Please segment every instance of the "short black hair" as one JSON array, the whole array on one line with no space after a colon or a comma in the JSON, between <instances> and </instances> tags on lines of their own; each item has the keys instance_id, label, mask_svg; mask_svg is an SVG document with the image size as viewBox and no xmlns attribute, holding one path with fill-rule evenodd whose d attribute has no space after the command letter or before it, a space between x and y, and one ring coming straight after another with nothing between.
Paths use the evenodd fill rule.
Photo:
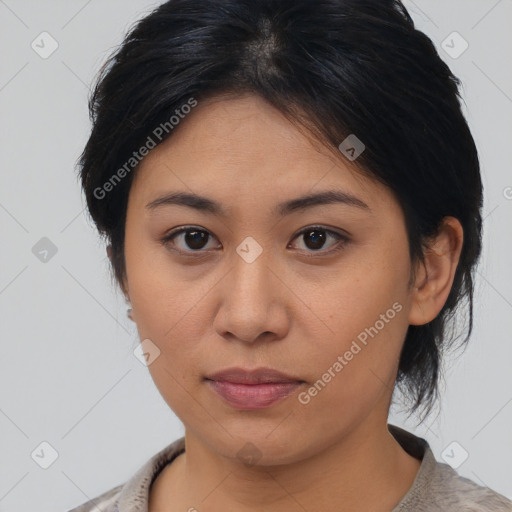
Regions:
<instances>
[{"instance_id":1,"label":"short black hair","mask_svg":"<svg viewBox=\"0 0 512 512\"><path fill-rule=\"evenodd\" d=\"M182 106L224 94L257 94L329 147L336 148L348 135L355 134L366 147L355 163L362 173L388 186L404 211L412 263L422 262L425 245L437 231L445 215L459 219L464 231L463 247L451 291L438 317L422 326L409 325L400 358L396 384L410 403L410 415L420 407L427 414L437 398L442 355L460 336L448 335L448 323L463 303L469 308L464 346L472 333L474 273L481 251L482 209L482 187L477 150L461 108L460 81L439 56L432 41L416 28L407 10L399 0L169 0L138 21L101 69L90 98L91 134L79 161L80 177L91 217L111 248L113 277L122 288L125 275L124 240L127 200L138 161L133 160L134 152L154 136L156 127L161 127L157 143L173 134L171 116L184 111Z\"/></svg>"}]
</instances>

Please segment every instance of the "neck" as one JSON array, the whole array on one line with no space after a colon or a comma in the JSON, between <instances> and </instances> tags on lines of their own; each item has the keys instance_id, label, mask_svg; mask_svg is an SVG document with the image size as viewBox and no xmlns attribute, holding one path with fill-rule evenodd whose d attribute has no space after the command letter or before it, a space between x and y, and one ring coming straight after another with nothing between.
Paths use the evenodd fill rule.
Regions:
<instances>
[{"instance_id":1,"label":"neck","mask_svg":"<svg viewBox=\"0 0 512 512\"><path fill-rule=\"evenodd\" d=\"M166 484L154 490L161 496L167 496L166 503L183 510L200 510L204 507L211 511L236 510L241 512L315 510L360 512L368 510L390 512L411 486L421 463L406 453L389 432L386 423L377 424L369 419L338 440L327 449L308 458L284 465L248 466L237 459L226 458L213 451L191 432L185 434L186 451L167 467Z\"/></svg>"}]
</instances>

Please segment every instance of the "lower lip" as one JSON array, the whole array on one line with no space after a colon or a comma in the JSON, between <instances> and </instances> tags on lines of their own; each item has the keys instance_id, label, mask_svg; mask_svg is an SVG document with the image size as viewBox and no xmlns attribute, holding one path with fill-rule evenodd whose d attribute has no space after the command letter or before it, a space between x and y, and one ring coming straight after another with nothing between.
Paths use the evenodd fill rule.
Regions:
<instances>
[{"instance_id":1,"label":"lower lip","mask_svg":"<svg viewBox=\"0 0 512 512\"><path fill-rule=\"evenodd\" d=\"M243 409L264 409L284 399L294 392L301 384L300 382L271 383L257 384L247 384L235 383L224 381L219 381L207 380L213 390L228 402L232 407Z\"/></svg>"}]
</instances>

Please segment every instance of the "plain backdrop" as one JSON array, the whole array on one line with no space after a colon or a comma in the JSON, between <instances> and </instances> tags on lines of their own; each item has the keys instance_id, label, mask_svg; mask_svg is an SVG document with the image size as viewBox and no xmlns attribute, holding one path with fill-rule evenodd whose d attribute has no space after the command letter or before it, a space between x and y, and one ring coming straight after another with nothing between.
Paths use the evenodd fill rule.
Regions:
<instances>
[{"instance_id":1,"label":"plain backdrop","mask_svg":"<svg viewBox=\"0 0 512 512\"><path fill-rule=\"evenodd\" d=\"M90 131L87 107L88 89L101 64L132 23L159 3L145 0L0 0L1 65L0 70L1 176L0 197L1 251L0 297L1 317L0 397L0 511L33 512L65 511L127 480L153 454L183 434L183 427L157 392L146 367L132 354L137 331L127 318L124 299L111 284L105 249L86 214L74 166ZM438 460L456 459L459 473L512 498L512 226L512 81L511 0L405 0L418 27L430 36L444 59L464 83L465 112L480 152L485 193L484 252L477 276L474 332L468 349L458 358L448 360L440 407L418 427L414 418L407 420L399 407L393 407L390 421L428 439Z\"/></svg>"}]
</instances>

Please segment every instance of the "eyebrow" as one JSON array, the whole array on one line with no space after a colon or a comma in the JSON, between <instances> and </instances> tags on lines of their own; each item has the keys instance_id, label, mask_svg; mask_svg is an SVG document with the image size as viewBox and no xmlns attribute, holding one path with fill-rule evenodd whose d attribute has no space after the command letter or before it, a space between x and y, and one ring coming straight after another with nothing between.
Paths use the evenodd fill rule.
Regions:
<instances>
[{"instance_id":1,"label":"eyebrow","mask_svg":"<svg viewBox=\"0 0 512 512\"><path fill-rule=\"evenodd\" d=\"M297 211L322 205L333 204L342 204L354 207L371 212L370 207L360 199L349 193L337 190L328 190L306 195L278 204L272 211L272 214L283 217ZM228 215L220 203L206 197L198 195L194 193L180 192L172 192L153 200L146 205L147 210L154 211L162 206L177 205L186 206L197 210L219 216L227 217Z\"/></svg>"}]
</instances>

